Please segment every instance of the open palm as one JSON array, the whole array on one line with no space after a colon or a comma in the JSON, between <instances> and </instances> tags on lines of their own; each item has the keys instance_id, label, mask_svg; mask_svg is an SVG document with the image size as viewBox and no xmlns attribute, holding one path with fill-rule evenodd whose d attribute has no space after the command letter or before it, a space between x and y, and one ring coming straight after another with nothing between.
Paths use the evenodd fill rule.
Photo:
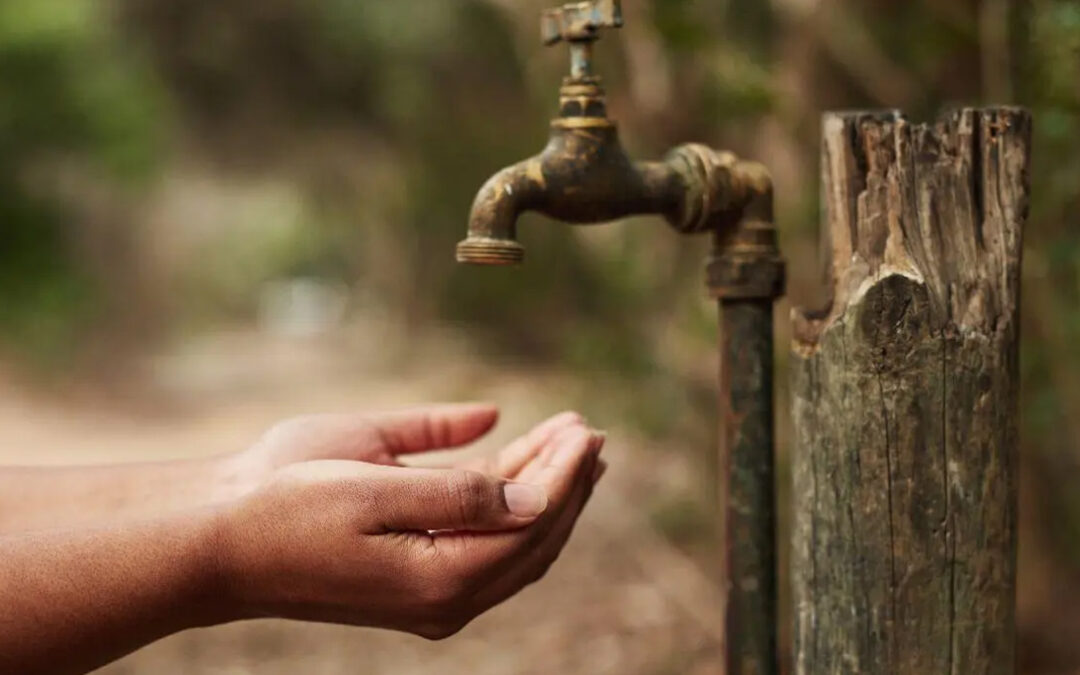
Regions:
<instances>
[{"instance_id":1,"label":"open palm","mask_svg":"<svg viewBox=\"0 0 1080 675\"><path fill-rule=\"evenodd\" d=\"M442 404L374 414L324 414L298 417L278 424L238 458L245 473L256 477L256 485L279 470L298 463L323 460L349 460L385 465L400 465L401 456L464 446L484 436L498 420L498 409L492 404ZM562 429L582 422L581 416L573 412L564 412L549 418L510 443L495 455L473 458L459 462L455 466L509 479L516 479Z\"/></svg>"}]
</instances>

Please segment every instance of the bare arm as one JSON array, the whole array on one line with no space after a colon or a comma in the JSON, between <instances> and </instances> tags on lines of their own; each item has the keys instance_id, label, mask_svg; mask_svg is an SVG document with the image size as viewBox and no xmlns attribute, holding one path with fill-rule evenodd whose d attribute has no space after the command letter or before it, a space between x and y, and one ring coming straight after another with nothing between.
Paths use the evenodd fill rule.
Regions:
<instances>
[{"instance_id":1,"label":"bare arm","mask_svg":"<svg viewBox=\"0 0 1080 675\"><path fill-rule=\"evenodd\" d=\"M25 533L0 538L0 672L50 674L83 673L166 635L192 627L267 616L390 628L434 638L448 637L478 615L540 578L562 549L601 471L597 456L603 440L572 418L553 418L506 448L491 465L507 472L498 476L457 469L419 469L337 460L294 463L277 472L268 483L246 495L217 505L146 520L127 520L92 529L67 529ZM414 448L440 436L457 439L463 431L460 425L420 428L400 420L379 433Z\"/></svg>"},{"instance_id":2,"label":"bare arm","mask_svg":"<svg viewBox=\"0 0 1080 675\"><path fill-rule=\"evenodd\" d=\"M150 517L178 512L196 506L217 503L233 497L250 488L243 483L252 478L241 473L237 462L227 456L209 459L102 466L70 467L0 467L0 534L11 534L62 527L89 526L124 517Z\"/></svg>"},{"instance_id":3,"label":"bare arm","mask_svg":"<svg viewBox=\"0 0 1080 675\"><path fill-rule=\"evenodd\" d=\"M211 519L204 513L78 532L55 531L0 538L0 673L83 673L166 635L191 627L218 622L227 619L211 601L214 571Z\"/></svg>"}]
</instances>

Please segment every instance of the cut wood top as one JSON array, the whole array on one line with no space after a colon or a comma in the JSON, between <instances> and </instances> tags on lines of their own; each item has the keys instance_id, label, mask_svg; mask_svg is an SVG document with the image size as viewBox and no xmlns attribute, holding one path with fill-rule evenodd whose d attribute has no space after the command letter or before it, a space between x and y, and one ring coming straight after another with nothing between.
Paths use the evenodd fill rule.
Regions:
<instances>
[{"instance_id":1,"label":"cut wood top","mask_svg":"<svg viewBox=\"0 0 1080 675\"><path fill-rule=\"evenodd\" d=\"M822 233L826 283L830 301L818 312L793 311L794 349L803 354L814 352L821 333L879 280L897 274L926 285L930 299L932 328L989 333L1012 326L1017 301L1023 225L1027 215L1031 117L1025 109L1013 107L961 108L930 123L912 123L901 112L837 112L824 114L822 163L824 227Z\"/></svg>"}]
</instances>

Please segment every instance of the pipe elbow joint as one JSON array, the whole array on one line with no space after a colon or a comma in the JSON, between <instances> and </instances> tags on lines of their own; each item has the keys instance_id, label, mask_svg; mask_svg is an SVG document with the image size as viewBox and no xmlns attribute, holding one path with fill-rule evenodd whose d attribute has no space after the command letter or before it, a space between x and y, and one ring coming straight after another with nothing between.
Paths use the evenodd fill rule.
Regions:
<instances>
[{"instance_id":1,"label":"pipe elbow joint","mask_svg":"<svg viewBox=\"0 0 1080 675\"><path fill-rule=\"evenodd\" d=\"M737 161L732 168L734 184L738 186L740 204L737 216L714 230L714 247L707 266L707 283L713 296L726 300L774 299L784 294L786 268L779 251L778 237L774 219L773 198L774 188L771 175L765 166L757 162Z\"/></svg>"}]
</instances>

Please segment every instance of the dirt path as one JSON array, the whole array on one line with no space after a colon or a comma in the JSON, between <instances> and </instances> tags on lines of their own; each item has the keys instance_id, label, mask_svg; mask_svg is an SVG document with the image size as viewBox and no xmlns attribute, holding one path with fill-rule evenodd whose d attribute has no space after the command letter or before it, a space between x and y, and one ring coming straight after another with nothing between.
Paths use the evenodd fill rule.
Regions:
<instances>
[{"instance_id":1,"label":"dirt path","mask_svg":"<svg viewBox=\"0 0 1080 675\"><path fill-rule=\"evenodd\" d=\"M716 672L718 610L716 591L694 564L673 550L646 525L649 497L684 480L689 468L679 464L678 454L652 451L619 425L607 421L612 469L560 562L543 581L476 621L452 640L438 643L382 631L271 621L252 622L183 633L151 646L101 671L107 675L360 673L501 675L565 673L674 674ZM147 364L148 396L123 405L92 406L36 400L15 388L0 389L0 462L67 463L182 457L218 453L245 446L275 420L302 412L382 408L434 400L493 399L503 406L502 422L480 450L492 448L558 408L568 382L536 373L494 371L484 366L449 334L432 336L419 346L394 327L372 324L314 342L283 341L253 334L215 336Z\"/></svg>"}]
</instances>

